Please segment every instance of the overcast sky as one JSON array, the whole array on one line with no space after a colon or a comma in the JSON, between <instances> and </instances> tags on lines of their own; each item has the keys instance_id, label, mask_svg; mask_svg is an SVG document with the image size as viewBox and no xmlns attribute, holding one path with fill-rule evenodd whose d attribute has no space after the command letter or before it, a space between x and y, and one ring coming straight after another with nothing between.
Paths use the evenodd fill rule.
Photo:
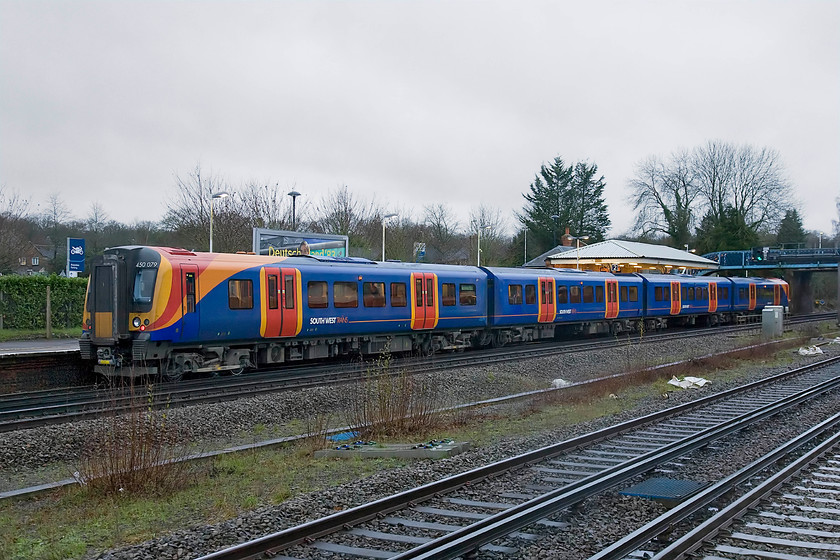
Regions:
<instances>
[{"instance_id":1,"label":"overcast sky","mask_svg":"<svg viewBox=\"0 0 840 560\"><path fill-rule=\"evenodd\" d=\"M502 210L513 230L513 215L540 165L558 156L597 164L607 183L606 197L615 235L626 232L632 223L626 186L638 161L716 139L778 149L794 187L806 228L831 232L840 186L840 1L506 1L180 1L0 1L0 185L30 197L33 209L43 208L51 193L59 193L78 219L86 216L95 201L113 218L124 222L161 219L176 173L185 176L196 164L236 185L252 180L297 189L310 204L343 184L358 196L419 217L425 203L447 202L465 225L469 211L482 203Z\"/></svg>"}]
</instances>

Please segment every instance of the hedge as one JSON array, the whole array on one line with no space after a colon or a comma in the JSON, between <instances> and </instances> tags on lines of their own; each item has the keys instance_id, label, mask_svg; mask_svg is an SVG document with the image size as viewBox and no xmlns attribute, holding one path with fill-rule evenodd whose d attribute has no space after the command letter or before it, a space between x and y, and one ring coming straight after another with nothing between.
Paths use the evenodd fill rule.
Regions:
<instances>
[{"instance_id":1,"label":"hedge","mask_svg":"<svg viewBox=\"0 0 840 560\"><path fill-rule=\"evenodd\" d=\"M87 278L67 278L54 275L47 276L37 275L29 276L9 275L0 277L0 312L3 316L3 327L7 329L27 329L38 330L46 328L46 287L50 287L52 327L82 327L84 301L87 282Z\"/></svg>"}]
</instances>

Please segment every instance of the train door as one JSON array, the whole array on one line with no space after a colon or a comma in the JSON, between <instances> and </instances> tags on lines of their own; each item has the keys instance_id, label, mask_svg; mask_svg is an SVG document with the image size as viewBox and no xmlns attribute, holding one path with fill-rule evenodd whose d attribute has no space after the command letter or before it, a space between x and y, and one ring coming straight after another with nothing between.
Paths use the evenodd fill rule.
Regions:
<instances>
[{"instance_id":1,"label":"train door","mask_svg":"<svg viewBox=\"0 0 840 560\"><path fill-rule=\"evenodd\" d=\"M109 342L113 343L119 334L117 329L115 312L116 306L115 294L116 274L116 266L112 264L94 266L91 282L92 298L89 294L90 301L88 303L92 321L91 333L93 342L99 344Z\"/></svg>"},{"instance_id":2,"label":"train door","mask_svg":"<svg viewBox=\"0 0 840 560\"><path fill-rule=\"evenodd\" d=\"M781 304L781 287L778 285L774 285L774 301L773 305L777 306Z\"/></svg>"},{"instance_id":3,"label":"train door","mask_svg":"<svg viewBox=\"0 0 840 560\"><path fill-rule=\"evenodd\" d=\"M182 340L195 340L198 338L199 326L199 314L197 304L198 284L198 269L197 265L188 265L180 264L181 277L182 307L181 330L181 336Z\"/></svg>"},{"instance_id":4,"label":"train door","mask_svg":"<svg viewBox=\"0 0 840 560\"><path fill-rule=\"evenodd\" d=\"M756 307L756 285L752 282L749 286L749 310L753 311Z\"/></svg>"},{"instance_id":5,"label":"train door","mask_svg":"<svg viewBox=\"0 0 840 560\"><path fill-rule=\"evenodd\" d=\"M718 306L717 291L717 283L713 282L709 282L708 288L709 300L708 311L711 313L716 311Z\"/></svg>"},{"instance_id":6,"label":"train door","mask_svg":"<svg viewBox=\"0 0 840 560\"><path fill-rule=\"evenodd\" d=\"M411 325L412 329L418 330L423 329L432 329L437 325L438 317L437 278L434 273L412 273L411 280L412 318Z\"/></svg>"},{"instance_id":7,"label":"train door","mask_svg":"<svg viewBox=\"0 0 840 560\"><path fill-rule=\"evenodd\" d=\"M539 277L539 284L540 291L539 302L539 309L538 322L542 323L553 322L556 316L555 282L555 278L549 278Z\"/></svg>"},{"instance_id":8,"label":"train door","mask_svg":"<svg viewBox=\"0 0 840 560\"><path fill-rule=\"evenodd\" d=\"M610 319L618 317L619 311L619 300L618 293L619 295L618 281L614 279L605 279L606 297L606 307L605 318Z\"/></svg>"},{"instance_id":9,"label":"train door","mask_svg":"<svg viewBox=\"0 0 840 560\"><path fill-rule=\"evenodd\" d=\"M265 267L261 270L262 304L261 336L268 338L277 337L292 337L298 335L302 327L302 309L300 304L302 297L301 279L299 270L292 268Z\"/></svg>"},{"instance_id":10,"label":"train door","mask_svg":"<svg viewBox=\"0 0 840 560\"><path fill-rule=\"evenodd\" d=\"M671 296L671 304L670 315L677 315L680 313L682 306L681 301L681 297L680 282L674 281L670 282L671 286L670 294Z\"/></svg>"}]
</instances>

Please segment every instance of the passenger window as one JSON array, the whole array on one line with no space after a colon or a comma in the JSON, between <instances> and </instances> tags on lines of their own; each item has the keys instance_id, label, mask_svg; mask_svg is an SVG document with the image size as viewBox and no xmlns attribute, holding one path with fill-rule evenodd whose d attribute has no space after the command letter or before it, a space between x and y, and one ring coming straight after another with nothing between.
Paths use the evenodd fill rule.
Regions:
<instances>
[{"instance_id":1,"label":"passenger window","mask_svg":"<svg viewBox=\"0 0 840 560\"><path fill-rule=\"evenodd\" d=\"M391 283L390 287L391 293L391 307L407 307L407 302L406 291L407 291L405 283Z\"/></svg>"},{"instance_id":2,"label":"passenger window","mask_svg":"<svg viewBox=\"0 0 840 560\"><path fill-rule=\"evenodd\" d=\"M600 303L604 302L604 287L599 285L595 287L595 298L596 302Z\"/></svg>"},{"instance_id":3,"label":"passenger window","mask_svg":"<svg viewBox=\"0 0 840 560\"><path fill-rule=\"evenodd\" d=\"M718 291L719 293L720 299L727 300L728 300L729 296L729 288L727 287L720 287Z\"/></svg>"},{"instance_id":4,"label":"passenger window","mask_svg":"<svg viewBox=\"0 0 840 560\"><path fill-rule=\"evenodd\" d=\"M308 308L314 309L327 308L328 306L327 287L327 283L323 281L312 281L307 283Z\"/></svg>"},{"instance_id":5,"label":"passenger window","mask_svg":"<svg viewBox=\"0 0 840 560\"><path fill-rule=\"evenodd\" d=\"M460 304L468 306L476 306L476 286L473 284L460 284Z\"/></svg>"},{"instance_id":6,"label":"passenger window","mask_svg":"<svg viewBox=\"0 0 840 560\"><path fill-rule=\"evenodd\" d=\"M294 309L295 296L294 281L294 276L288 275L284 277L285 291L284 298L285 296L284 304L286 309Z\"/></svg>"},{"instance_id":7,"label":"passenger window","mask_svg":"<svg viewBox=\"0 0 840 560\"><path fill-rule=\"evenodd\" d=\"M687 299L690 300L694 300L695 298L695 289L692 287L687 289Z\"/></svg>"},{"instance_id":8,"label":"passenger window","mask_svg":"<svg viewBox=\"0 0 840 560\"><path fill-rule=\"evenodd\" d=\"M267 290L268 301L268 305L269 309L278 309L278 286L277 275L268 275Z\"/></svg>"},{"instance_id":9,"label":"passenger window","mask_svg":"<svg viewBox=\"0 0 840 560\"><path fill-rule=\"evenodd\" d=\"M638 288L635 286L630 286L629 289L629 301L633 302L637 302L638 300Z\"/></svg>"},{"instance_id":10,"label":"passenger window","mask_svg":"<svg viewBox=\"0 0 840 560\"><path fill-rule=\"evenodd\" d=\"M583 286L583 303L594 303L594 291L592 286Z\"/></svg>"},{"instance_id":11,"label":"passenger window","mask_svg":"<svg viewBox=\"0 0 840 560\"><path fill-rule=\"evenodd\" d=\"M747 291L746 288L740 287L739 290L739 298L742 299L746 299L747 296L746 295Z\"/></svg>"},{"instance_id":12,"label":"passenger window","mask_svg":"<svg viewBox=\"0 0 840 560\"><path fill-rule=\"evenodd\" d=\"M364 307L385 307L386 303L385 294L384 283L378 282L363 282L363 303Z\"/></svg>"},{"instance_id":13,"label":"passenger window","mask_svg":"<svg viewBox=\"0 0 840 560\"><path fill-rule=\"evenodd\" d=\"M334 307L339 308L358 308L358 286L356 282L335 282L333 285L333 293Z\"/></svg>"},{"instance_id":14,"label":"passenger window","mask_svg":"<svg viewBox=\"0 0 840 560\"><path fill-rule=\"evenodd\" d=\"M232 279L228 281L229 305L229 309L253 309L253 284L251 280Z\"/></svg>"},{"instance_id":15,"label":"passenger window","mask_svg":"<svg viewBox=\"0 0 840 560\"><path fill-rule=\"evenodd\" d=\"M628 287L626 286L620 286L620 301L623 302L627 302L628 300Z\"/></svg>"},{"instance_id":16,"label":"passenger window","mask_svg":"<svg viewBox=\"0 0 840 560\"><path fill-rule=\"evenodd\" d=\"M415 281L415 287L416 307L423 307L423 279L418 277Z\"/></svg>"},{"instance_id":17,"label":"passenger window","mask_svg":"<svg viewBox=\"0 0 840 560\"><path fill-rule=\"evenodd\" d=\"M558 300L558 304L568 304L568 289L566 285L562 285L558 287L558 294L557 298Z\"/></svg>"},{"instance_id":18,"label":"passenger window","mask_svg":"<svg viewBox=\"0 0 840 560\"><path fill-rule=\"evenodd\" d=\"M195 273L190 272L185 274L185 294L186 312L191 313L195 312L196 298L196 288Z\"/></svg>"},{"instance_id":19,"label":"passenger window","mask_svg":"<svg viewBox=\"0 0 840 560\"><path fill-rule=\"evenodd\" d=\"M666 286L664 287L663 288L663 297L665 301L670 301L671 299L670 286Z\"/></svg>"},{"instance_id":20,"label":"passenger window","mask_svg":"<svg viewBox=\"0 0 840 560\"><path fill-rule=\"evenodd\" d=\"M570 302L573 304L582 302L581 301L580 287L576 285L570 287Z\"/></svg>"},{"instance_id":21,"label":"passenger window","mask_svg":"<svg viewBox=\"0 0 840 560\"><path fill-rule=\"evenodd\" d=\"M509 304L513 305L517 305L522 303L522 285L517 285L511 284L508 289L509 293Z\"/></svg>"},{"instance_id":22,"label":"passenger window","mask_svg":"<svg viewBox=\"0 0 840 560\"><path fill-rule=\"evenodd\" d=\"M441 302L442 306L456 306L456 285L453 283L443 283L441 286Z\"/></svg>"},{"instance_id":23,"label":"passenger window","mask_svg":"<svg viewBox=\"0 0 840 560\"><path fill-rule=\"evenodd\" d=\"M426 307L434 307L434 283L433 279L429 278L426 281Z\"/></svg>"},{"instance_id":24,"label":"passenger window","mask_svg":"<svg viewBox=\"0 0 840 560\"><path fill-rule=\"evenodd\" d=\"M537 300L536 299L536 285L525 285L525 303L531 305L536 304Z\"/></svg>"},{"instance_id":25,"label":"passenger window","mask_svg":"<svg viewBox=\"0 0 840 560\"><path fill-rule=\"evenodd\" d=\"M655 300L658 301L663 301L663 289L661 286L657 286L654 291L655 293Z\"/></svg>"}]
</instances>

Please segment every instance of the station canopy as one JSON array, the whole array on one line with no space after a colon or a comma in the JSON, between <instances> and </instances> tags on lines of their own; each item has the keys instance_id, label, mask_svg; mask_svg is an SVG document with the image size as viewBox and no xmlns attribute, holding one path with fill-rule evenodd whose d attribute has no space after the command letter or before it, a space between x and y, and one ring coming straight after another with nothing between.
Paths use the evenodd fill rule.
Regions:
<instances>
[{"instance_id":1,"label":"station canopy","mask_svg":"<svg viewBox=\"0 0 840 560\"><path fill-rule=\"evenodd\" d=\"M581 244L579 248L573 246L545 257L544 266L556 268L578 268L582 270L622 273L642 272L647 273L668 273L677 271L689 273L700 270L714 270L720 268L718 263L690 252L662 245L651 244L619 240L607 240L607 241L586 245Z\"/></svg>"}]
</instances>

